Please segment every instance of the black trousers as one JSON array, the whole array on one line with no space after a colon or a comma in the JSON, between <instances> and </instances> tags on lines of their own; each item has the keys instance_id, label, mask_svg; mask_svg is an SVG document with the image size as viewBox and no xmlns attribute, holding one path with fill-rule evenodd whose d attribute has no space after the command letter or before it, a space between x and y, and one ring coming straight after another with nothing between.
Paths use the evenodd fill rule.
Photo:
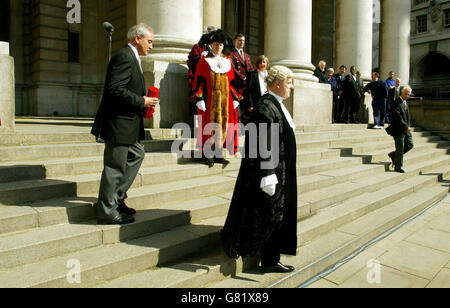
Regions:
<instances>
[{"instance_id":1,"label":"black trousers","mask_svg":"<svg viewBox=\"0 0 450 308\"><path fill-rule=\"evenodd\" d=\"M404 154L405 154L412 150L414 147L412 135L411 133L407 133L397 137L394 137L396 151L391 153L390 155L394 157L394 164L396 169L404 167L403 166L403 162Z\"/></svg>"},{"instance_id":2,"label":"black trousers","mask_svg":"<svg viewBox=\"0 0 450 308\"><path fill-rule=\"evenodd\" d=\"M281 257L279 244L280 242L280 234L279 230L276 230L271 236L264 244L261 250L261 264L263 267L267 266L271 266L275 265L280 262Z\"/></svg>"}]
</instances>

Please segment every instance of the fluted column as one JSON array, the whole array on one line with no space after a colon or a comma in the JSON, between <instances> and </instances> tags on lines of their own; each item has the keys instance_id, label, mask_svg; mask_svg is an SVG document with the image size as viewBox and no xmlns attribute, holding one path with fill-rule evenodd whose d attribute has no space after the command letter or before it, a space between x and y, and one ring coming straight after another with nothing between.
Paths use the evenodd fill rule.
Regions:
<instances>
[{"instance_id":1,"label":"fluted column","mask_svg":"<svg viewBox=\"0 0 450 308\"><path fill-rule=\"evenodd\" d=\"M403 0L381 0L381 6L382 12L381 16L380 47L380 70L382 78L386 77L390 71L394 71L397 77L401 78L403 84L408 84L410 76L410 42L411 24L410 20L411 2Z\"/></svg>"},{"instance_id":2,"label":"fluted column","mask_svg":"<svg viewBox=\"0 0 450 308\"><path fill-rule=\"evenodd\" d=\"M265 19L265 53L269 58L272 65L283 65L288 67L294 71L296 79L317 82L317 78L312 74L315 68L311 63L312 31L312 0L265 0L265 10L266 14Z\"/></svg>"},{"instance_id":3,"label":"fluted column","mask_svg":"<svg viewBox=\"0 0 450 308\"><path fill-rule=\"evenodd\" d=\"M203 13L203 0L167 0L163 1L157 0L136 0L136 19L137 23L144 22L153 28L155 36L154 48L148 58L178 63L185 63L187 55L191 49L193 45L197 43L202 33Z\"/></svg>"},{"instance_id":4,"label":"fluted column","mask_svg":"<svg viewBox=\"0 0 450 308\"><path fill-rule=\"evenodd\" d=\"M373 0L336 0L336 59L335 63L337 68L341 65L346 65L348 69L354 65L362 73L362 77L367 80L371 79L372 64L373 12ZM407 2L410 0L399 0Z\"/></svg>"},{"instance_id":5,"label":"fluted column","mask_svg":"<svg viewBox=\"0 0 450 308\"><path fill-rule=\"evenodd\" d=\"M218 28L222 28L222 0L203 0L203 26L206 27L210 26L214 26Z\"/></svg>"}]
</instances>

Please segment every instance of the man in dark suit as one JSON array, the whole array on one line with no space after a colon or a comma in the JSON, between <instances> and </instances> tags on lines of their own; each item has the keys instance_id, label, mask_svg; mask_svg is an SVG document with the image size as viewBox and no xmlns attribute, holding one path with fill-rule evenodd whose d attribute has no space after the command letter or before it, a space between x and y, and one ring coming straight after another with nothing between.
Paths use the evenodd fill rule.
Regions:
<instances>
[{"instance_id":1,"label":"man in dark suit","mask_svg":"<svg viewBox=\"0 0 450 308\"><path fill-rule=\"evenodd\" d=\"M319 64L314 71L314 77L315 75L318 79L319 77L319 83L328 83L327 71L324 69L327 67L327 63L325 61L321 60L319 63Z\"/></svg>"},{"instance_id":2,"label":"man in dark suit","mask_svg":"<svg viewBox=\"0 0 450 308\"><path fill-rule=\"evenodd\" d=\"M232 60L235 77L236 83L236 89L239 93L239 94L243 95L247 85L247 74L254 70L250 57L244 50L246 39L243 34L237 34L234 40L236 51L231 52L230 56Z\"/></svg>"},{"instance_id":3,"label":"man in dark suit","mask_svg":"<svg viewBox=\"0 0 450 308\"><path fill-rule=\"evenodd\" d=\"M338 109L337 107L336 123L343 123L343 117L345 102L344 95L345 95L344 91L343 86L345 79L345 74L347 70L347 68L345 65L341 65L339 69L339 72L333 75L337 83L337 86L339 90Z\"/></svg>"},{"instance_id":4,"label":"man in dark suit","mask_svg":"<svg viewBox=\"0 0 450 308\"><path fill-rule=\"evenodd\" d=\"M127 192L134 180L145 156L144 147L140 142L145 138L143 119L144 108L153 106L158 103L158 99L146 97L146 87L141 65L140 56L146 56L153 46L154 35L150 27L144 24L140 24L131 28L128 33L129 44L118 51L112 58L108 66L103 96L91 133L105 141L104 164L99 193L98 201L96 208L99 223L110 224L126 224L134 221L135 210L127 207L124 201L127 197Z\"/></svg>"},{"instance_id":5,"label":"man in dark suit","mask_svg":"<svg viewBox=\"0 0 450 308\"><path fill-rule=\"evenodd\" d=\"M326 69L326 62L322 60L319 63L318 68L317 66L314 72L314 76L315 76L319 79L319 83L322 83L327 84L328 82L327 74Z\"/></svg>"},{"instance_id":6,"label":"man in dark suit","mask_svg":"<svg viewBox=\"0 0 450 308\"><path fill-rule=\"evenodd\" d=\"M343 119L344 123L357 124L355 116L358 111L359 111L360 107L360 103L361 93L359 85L356 74L356 67L352 66L350 69L350 74L346 76L345 80L342 86L343 88L345 104Z\"/></svg>"},{"instance_id":7,"label":"man in dark suit","mask_svg":"<svg viewBox=\"0 0 450 308\"><path fill-rule=\"evenodd\" d=\"M412 150L414 146L410 126L410 115L407 100L410 96L412 91L410 87L405 87L400 96L392 104L390 112L391 125L385 130L394 138L396 151L389 153L389 155L395 168L395 171L401 173L406 173L403 169L403 156L411 150Z\"/></svg>"},{"instance_id":8,"label":"man in dark suit","mask_svg":"<svg viewBox=\"0 0 450 308\"><path fill-rule=\"evenodd\" d=\"M392 103L400 97L403 89L404 88L400 86L401 84L401 80L397 78L395 81L395 86L389 89L389 98L387 106L387 108L386 123L390 123L390 111Z\"/></svg>"}]
</instances>

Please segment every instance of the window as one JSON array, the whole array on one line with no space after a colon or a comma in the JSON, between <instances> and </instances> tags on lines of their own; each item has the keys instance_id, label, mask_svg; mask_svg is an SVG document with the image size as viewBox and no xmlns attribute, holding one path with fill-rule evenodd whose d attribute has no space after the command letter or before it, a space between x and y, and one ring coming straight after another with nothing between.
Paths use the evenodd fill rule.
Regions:
<instances>
[{"instance_id":1,"label":"window","mask_svg":"<svg viewBox=\"0 0 450 308\"><path fill-rule=\"evenodd\" d=\"M427 31L427 15L422 15L417 17L417 32L418 34L422 33L426 33Z\"/></svg>"},{"instance_id":2,"label":"window","mask_svg":"<svg viewBox=\"0 0 450 308\"><path fill-rule=\"evenodd\" d=\"M450 9L446 9L444 12L444 27L446 28L450 28Z\"/></svg>"},{"instance_id":3,"label":"window","mask_svg":"<svg viewBox=\"0 0 450 308\"><path fill-rule=\"evenodd\" d=\"M68 61L72 63L79 63L80 61L79 57L80 37L79 33L71 32L69 32L68 37Z\"/></svg>"}]
</instances>

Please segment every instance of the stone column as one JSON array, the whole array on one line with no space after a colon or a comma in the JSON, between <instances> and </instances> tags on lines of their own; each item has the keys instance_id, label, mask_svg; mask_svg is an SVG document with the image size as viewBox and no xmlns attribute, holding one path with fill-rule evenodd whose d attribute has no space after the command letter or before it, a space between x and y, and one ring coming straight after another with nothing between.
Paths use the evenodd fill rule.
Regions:
<instances>
[{"instance_id":1,"label":"stone column","mask_svg":"<svg viewBox=\"0 0 450 308\"><path fill-rule=\"evenodd\" d=\"M411 1L399 0L381 0L381 7L382 11L381 18L382 18L380 36L380 72L383 79L387 78L389 72L394 71L397 77L401 79L403 84L408 84L410 77L410 43L411 23L410 19L411 5Z\"/></svg>"},{"instance_id":2,"label":"stone column","mask_svg":"<svg viewBox=\"0 0 450 308\"><path fill-rule=\"evenodd\" d=\"M265 19L265 52L271 61L271 65L283 65L288 67L294 71L297 79L316 82L318 79L313 74L315 67L311 63L312 31L312 0L280 0L276 1L270 0L265 0L265 10L266 14Z\"/></svg>"},{"instance_id":3,"label":"stone column","mask_svg":"<svg viewBox=\"0 0 450 308\"><path fill-rule=\"evenodd\" d=\"M367 80L371 80L372 62L372 49L373 27L373 0L336 0L336 58L335 65L337 69L342 65L347 65L348 71L353 64L362 74L363 79ZM402 0L407 2L410 0Z\"/></svg>"},{"instance_id":4,"label":"stone column","mask_svg":"<svg viewBox=\"0 0 450 308\"><path fill-rule=\"evenodd\" d=\"M146 127L153 128L171 128L175 123L184 122L192 122L189 116L188 99L188 69L186 63L188 55L193 45L197 43L202 34L203 12L203 0L136 0L136 23L144 22L153 28L155 37L154 48L147 57L142 58L142 65L148 86L159 87L161 104L157 108L154 119L146 122Z\"/></svg>"},{"instance_id":5,"label":"stone column","mask_svg":"<svg viewBox=\"0 0 450 308\"><path fill-rule=\"evenodd\" d=\"M265 0L265 52L271 61L271 65L283 65L292 69L295 75L294 80L294 84L295 88L291 97L285 104L287 108L291 113L297 126L306 125L331 124L332 110L332 93L329 85L323 84L319 84L317 79L313 74L315 67L311 63L312 31L312 0Z\"/></svg>"},{"instance_id":6,"label":"stone column","mask_svg":"<svg viewBox=\"0 0 450 308\"><path fill-rule=\"evenodd\" d=\"M214 26L218 28L222 28L222 0L203 0L203 27Z\"/></svg>"},{"instance_id":7,"label":"stone column","mask_svg":"<svg viewBox=\"0 0 450 308\"><path fill-rule=\"evenodd\" d=\"M0 42L0 94L0 132L6 131L10 131L14 130L15 126L15 92L14 63L14 59L10 56L9 43L5 42Z\"/></svg>"}]
</instances>

